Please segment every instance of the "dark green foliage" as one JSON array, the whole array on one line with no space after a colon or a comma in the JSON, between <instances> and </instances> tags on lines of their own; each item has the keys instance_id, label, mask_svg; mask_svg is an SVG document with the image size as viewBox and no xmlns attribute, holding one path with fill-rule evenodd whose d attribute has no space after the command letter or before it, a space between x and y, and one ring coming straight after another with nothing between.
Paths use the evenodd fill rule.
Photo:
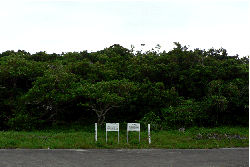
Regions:
<instances>
[{"instance_id":1,"label":"dark green foliage","mask_svg":"<svg viewBox=\"0 0 250 167\"><path fill-rule=\"evenodd\" d=\"M239 125L248 127L249 121L249 57L229 56L224 48L216 49L212 48L207 51L198 49L190 50L185 46L175 42L175 48L169 52L149 51L144 53L127 49L117 44L96 52L88 53L87 51L56 54L49 54L42 52L31 54L23 50L13 51L7 51L0 54L0 129L8 129L25 130L38 129L46 125L69 124L74 122L91 124L98 121L99 125L104 122L140 122L146 126L149 122L155 130L199 126Z\"/></svg>"},{"instance_id":2,"label":"dark green foliage","mask_svg":"<svg viewBox=\"0 0 250 167\"><path fill-rule=\"evenodd\" d=\"M53 53L54 54L48 54L44 51L45 52L39 51L41 52L38 52L34 54L30 55L26 57L28 60L33 60L37 62L52 62L60 59L61 56L57 54Z\"/></svg>"},{"instance_id":3,"label":"dark green foliage","mask_svg":"<svg viewBox=\"0 0 250 167\"><path fill-rule=\"evenodd\" d=\"M135 93L138 89L137 85L132 82L128 81L130 80L122 79L124 80L101 81L94 84L92 84L88 82L82 82L80 86L76 89L75 93L79 97L85 98L86 100L82 102L79 103L79 104L88 108L96 113L98 118L97 121L99 125L103 125L102 124L106 117L106 113L110 110L112 110L121 106L127 105L135 99Z\"/></svg>"}]
</instances>

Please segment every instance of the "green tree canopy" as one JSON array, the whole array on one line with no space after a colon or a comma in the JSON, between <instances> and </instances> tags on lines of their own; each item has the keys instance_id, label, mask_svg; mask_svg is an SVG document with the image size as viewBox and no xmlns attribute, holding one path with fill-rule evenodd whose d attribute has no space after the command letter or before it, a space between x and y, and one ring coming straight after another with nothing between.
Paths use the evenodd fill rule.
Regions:
<instances>
[{"instance_id":1,"label":"green tree canopy","mask_svg":"<svg viewBox=\"0 0 250 167\"><path fill-rule=\"evenodd\" d=\"M81 85L77 90L76 94L78 94L78 96L82 96L86 101L81 102L81 105L87 106L88 107L96 113L98 117L98 124L101 125L105 119L105 116L108 111L116 107L120 107L120 105L124 105L124 103L128 103L133 100L133 96L132 95L137 89L137 87L135 83L129 81L129 80L124 79L122 80L103 81L92 84L87 82L81 83Z\"/></svg>"}]
</instances>

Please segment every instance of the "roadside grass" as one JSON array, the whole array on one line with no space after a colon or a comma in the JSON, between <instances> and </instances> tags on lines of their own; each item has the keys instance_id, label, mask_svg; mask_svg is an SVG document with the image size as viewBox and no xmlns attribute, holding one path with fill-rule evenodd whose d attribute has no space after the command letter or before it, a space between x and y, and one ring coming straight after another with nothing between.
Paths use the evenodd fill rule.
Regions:
<instances>
[{"instance_id":1,"label":"roadside grass","mask_svg":"<svg viewBox=\"0 0 250 167\"><path fill-rule=\"evenodd\" d=\"M249 127L226 127L206 128L198 127L188 128L183 132L176 130L171 130L151 131L151 144L148 143L148 133L146 128L141 128L140 139L139 143L139 132L129 132L129 141L127 144L127 133L126 128L123 127L119 134L119 144L118 141L118 132L108 132L108 139L106 143L106 135L105 126L98 128L98 142L95 141L94 125L92 126L79 126L67 127L48 128L43 130L27 132L23 131L0 131L0 148L3 149L76 149L199 149L241 147L249 147Z\"/></svg>"}]
</instances>

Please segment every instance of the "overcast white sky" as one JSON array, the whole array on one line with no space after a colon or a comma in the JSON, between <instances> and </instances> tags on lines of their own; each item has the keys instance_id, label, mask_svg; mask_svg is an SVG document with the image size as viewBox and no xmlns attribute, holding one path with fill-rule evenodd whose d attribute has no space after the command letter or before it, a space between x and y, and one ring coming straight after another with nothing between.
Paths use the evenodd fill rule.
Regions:
<instances>
[{"instance_id":1,"label":"overcast white sky","mask_svg":"<svg viewBox=\"0 0 250 167\"><path fill-rule=\"evenodd\" d=\"M88 52L101 50L114 44L119 44L129 49L132 43L137 51L141 49L141 44L145 44L144 50L148 50L155 47L157 43L162 46L162 50L170 51L174 48L173 42L179 42L183 45L190 45L190 49L198 48L206 50L213 47L217 49L221 47L225 48L231 56L238 54L242 57L250 54L249 36L250 22L249 1L235 1L0 1L0 52L11 50L24 50L31 53L42 51L49 53L58 53L88 50Z\"/></svg>"}]
</instances>

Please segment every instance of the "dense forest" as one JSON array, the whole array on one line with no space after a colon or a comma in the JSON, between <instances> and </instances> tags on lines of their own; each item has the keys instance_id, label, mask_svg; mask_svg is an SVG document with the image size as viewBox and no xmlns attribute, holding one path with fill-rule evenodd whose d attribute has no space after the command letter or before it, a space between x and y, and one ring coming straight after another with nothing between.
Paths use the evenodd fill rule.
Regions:
<instances>
[{"instance_id":1,"label":"dense forest","mask_svg":"<svg viewBox=\"0 0 250 167\"><path fill-rule=\"evenodd\" d=\"M13 51L6 51L0 54L0 130L23 130L40 129L46 126L77 123L90 124L97 122L100 126L105 122L139 122L143 124L151 124L154 129L163 129L198 126L219 126L223 125L240 126L249 126L249 57L229 56L224 48L204 50L198 49L190 50L185 46L175 42L175 47L169 52L153 49L147 52L133 51L134 48L128 49L116 44L102 50L90 53L86 51L78 52L70 52L59 54L48 54L44 52L39 52L32 54L23 50Z\"/></svg>"}]
</instances>

